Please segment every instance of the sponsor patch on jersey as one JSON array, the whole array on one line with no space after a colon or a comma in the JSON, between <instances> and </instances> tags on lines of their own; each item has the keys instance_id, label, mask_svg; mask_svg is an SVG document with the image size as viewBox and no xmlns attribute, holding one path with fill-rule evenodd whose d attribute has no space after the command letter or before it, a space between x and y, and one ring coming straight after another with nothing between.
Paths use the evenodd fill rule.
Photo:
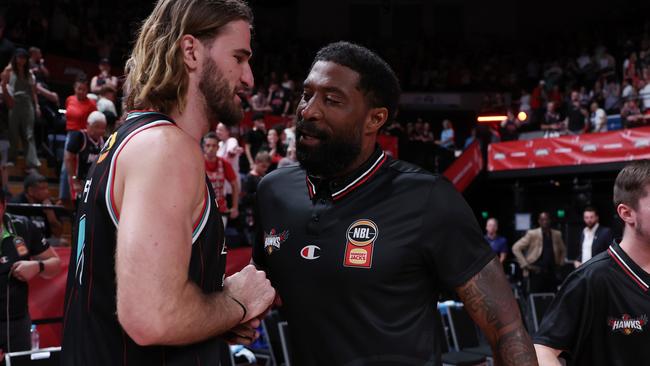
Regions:
<instances>
[{"instance_id":1,"label":"sponsor patch on jersey","mask_svg":"<svg viewBox=\"0 0 650 366\"><path fill-rule=\"evenodd\" d=\"M623 314L620 318L616 318L608 317L608 324L610 328L613 333L621 333L625 335L629 335L638 332L643 332L646 325L647 325L648 321L647 315L643 315L635 318L627 314Z\"/></svg>"},{"instance_id":2,"label":"sponsor patch on jersey","mask_svg":"<svg viewBox=\"0 0 650 366\"><path fill-rule=\"evenodd\" d=\"M102 162L106 157L111 149L115 143L117 135L117 132L114 132L108 139L105 143L104 146L100 152L100 155L97 161L98 164Z\"/></svg>"},{"instance_id":3,"label":"sponsor patch on jersey","mask_svg":"<svg viewBox=\"0 0 650 366\"><path fill-rule=\"evenodd\" d=\"M374 222L368 219L361 219L352 223L347 230L346 235L347 240L344 261L344 267L371 268L374 244L378 236L378 227Z\"/></svg>"},{"instance_id":4,"label":"sponsor patch on jersey","mask_svg":"<svg viewBox=\"0 0 650 366\"><path fill-rule=\"evenodd\" d=\"M318 246L314 245L308 245L301 249L300 253L301 257L308 260L312 260L317 259L320 257L320 253L321 249Z\"/></svg>"},{"instance_id":5,"label":"sponsor patch on jersey","mask_svg":"<svg viewBox=\"0 0 650 366\"><path fill-rule=\"evenodd\" d=\"M275 229L271 229L269 233L264 232L264 249L269 255L276 251L280 249L282 243L284 243L288 239L290 231L286 230L278 234Z\"/></svg>"},{"instance_id":6,"label":"sponsor patch on jersey","mask_svg":"<svg viewBox=\"0 0 650 366\"><path fill-rule=\"evenodd\" d=\"M13 241L17 252L20 257L21 257L25 256L29 254L29 251L27 247L23 238L18 236L16 236Z\"/></svg>"}]
</instances>

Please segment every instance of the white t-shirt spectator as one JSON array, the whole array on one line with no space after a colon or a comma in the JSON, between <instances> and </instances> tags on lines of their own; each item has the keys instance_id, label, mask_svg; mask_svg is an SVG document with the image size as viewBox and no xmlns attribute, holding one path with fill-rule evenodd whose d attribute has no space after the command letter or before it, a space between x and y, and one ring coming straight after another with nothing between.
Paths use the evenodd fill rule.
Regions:
<instances>
[{"instance_id":1,"label":"white t-shirt spectator","mask_svg":"<svg viewBox=\"0 0 650 366\"><path fill-rule=\"evenodd\" d=\"M643 88L639 90L639 95L643 103L643 106L644 110L649 109L650 107L650 82L648 82Z\"/></svg>"},{"instance_id":2,"label":"white t-shirt spectator","mask_svg":"<svg viewBox=\"0 0 650 366\"><path fill-rule=\"evenodd\" d=\"M239 146L238 141L234 137L230 137L225 141L219 141L219 148L217 151L217 156L222 158L229 162L236 175L238 180L240 179L239 166L239 159L242 150ZM232 188L228 182L226 182L225 189L225 193L228 194L232 193Z\"/></svg>"},{"instance_id":3,"label":"white t-shirt spectator","mask_svg":"<svg viewBox=\"0 0 650 366\"><path fill-rule=\"evenodd\" d=\"M602 132L607 131L607 124L606 122L607 120L605 111L601 108L598 108L595 112L591 114L591 116L590 120L592 128L592 132Z\"/></svg>"},{"instance_id":4,"label":"white t-shirt spectator","mask_svg":"<svg viewBox=\"0 0 650 366\"><path fill-rule=\"evenodd\" d=\"M631 85L629 84L625 86L622 91L621 96L624 99L626 99L633 95L634 89L635 88Z\"/></svg>"}]
</instances>

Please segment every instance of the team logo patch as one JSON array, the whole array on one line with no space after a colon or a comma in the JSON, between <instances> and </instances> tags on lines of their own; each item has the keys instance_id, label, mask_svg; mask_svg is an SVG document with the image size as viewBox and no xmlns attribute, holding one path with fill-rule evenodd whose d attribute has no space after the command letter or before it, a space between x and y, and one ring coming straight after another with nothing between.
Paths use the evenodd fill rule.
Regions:
<instances>
[{"instance_id":1,"label":"team logo patch","mask_svg":"<svg viewBox=\"0 0 650 366\"><path fill-rule=\"evenodd\" d=\"M317 259L320 257L320 253L321 249L317 246L313 245L308 245L301 249L300 253L301 257L308 260L312 260Z\"/></svg>"},{"instance_id":2,"label":"team logo patch","mask_svg":"<svg viewBox=\"0 0 650 366\"><path fill-rule=\"evenodd\" d=\"M276 233L275 229L271 229L270 233L264 233L264 246L265 250L269 255L276 251L280 249L281 244L287 240L289 236L289 232L290 231L286 230L280 233Z\"/></svg>"},{"instance_id":3,"label":"team logo patch","mask_svg":"<svg viewBox=\"0 0 650 366\"><path fill-rule=\"evenodd\" d=\"M104 160L115 143L117 135L117 132L114 132L108 139L104 145L100 153L100 155L97 161L98 164L102 162Z\"/></svg>"},{"instance_id":4,"label":"team logo patch","mask_svg":"<svg viewBox=\"0 0 650 366\"><path fill-rule=\"evenodd\" d=\"M29 251L27 247L23 238L18 236L16 236L13 241L17 252L20 257L22 257L28 255Z\"/></svg>"},{"instance_id":5,"label":"team logo patch","mask_svg":"<svg viewBox=\"0 0 650 366\"><path fill-rule=\"evenodd\" d=\"M634 318L627 314L623 314L621 318L616 318L608 317L608 324L612 332L617 333L622 333L625 335L629 335L636 332L643 332L645 326L649 322L646 315L639 316L641 317Z\"/></svg>"},{"instance_id":6,"label":"team logo patch","mask_svg":"<svg viewBox=\"0 0 650 366\"><path fill-rule=\"evenodd\" d=\"M378 236L378 227L373 221L366 219L360 219L351 224L346 233L346 237L347 241L344 260L344 266L349 267L370 268L372 264L372 259L374 244Z\"/></svg>"}]
</instances>

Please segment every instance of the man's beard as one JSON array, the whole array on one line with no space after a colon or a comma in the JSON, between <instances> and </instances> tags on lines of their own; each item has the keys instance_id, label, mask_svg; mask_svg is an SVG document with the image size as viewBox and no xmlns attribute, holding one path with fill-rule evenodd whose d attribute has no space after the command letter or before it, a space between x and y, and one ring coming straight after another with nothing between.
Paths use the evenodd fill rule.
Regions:
<instances>
[{"instance_id":1,"label":"man's beard","mask_svg":"<svg viewBox=\"0 0 650 366\"><path fill-rule=\"evenodd\" d=\"M330 135L318 129L315 122L299 119L296 125L296 153L297 159L301 166L306 170L309 175L327 178L335 177L351 165L361 152L362 136L360 128L356 128L339 136L334 135ZM307 146L301 143L301 138L305 133L320 140L319 146Z\"/></svg>"},{"instance_id":2,"label":"man's beard","mask_svg":"<svg viewBox=\"0 0 650 366\"><path fill-rule=\"evenodd\" d=\"M205 61L199 84L199 89L205 100L206 115L211 123L221 122L228 126L234 125L240 122L243 118L243 111L241 107L234 99L235 92L230 87L228 83L214 61L208 57Z\"/></svg>"}]
</instances>

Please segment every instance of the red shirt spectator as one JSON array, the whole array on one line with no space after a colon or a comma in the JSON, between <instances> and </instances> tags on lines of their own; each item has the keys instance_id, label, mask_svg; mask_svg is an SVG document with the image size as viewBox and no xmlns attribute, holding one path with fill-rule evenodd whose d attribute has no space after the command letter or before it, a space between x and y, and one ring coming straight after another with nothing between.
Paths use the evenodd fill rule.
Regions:
<instances>
[{"instance_id":1,"label":"red shirt spectator","mask_svg":"<svg viewBox=\"0 0 650 366\"><path fill-rule=\"evenodd\" d=\"M206 173L211 183L216 196L217 203L218 203L220 212L225 213L228 209L224 189L226 179L228 182L238 179L232 167L228 162L221 158L217 157L216 161L205 161Z\"/></svg>"},{"instance_id":2,"label":"red shirt spectator","mask_svg":"<svg viewBox=\"0 0 650 366\"><path fill-rule=\"evenodd\" d=\"M96 102L86 96L88 92L88 86L86 82L77 81L74 86L75 94L68 97L65 102L66 112L66 131L79 131L87 128L87 119L90 114L97 109L96 106Z\"/></svg>"}]
</instances>

